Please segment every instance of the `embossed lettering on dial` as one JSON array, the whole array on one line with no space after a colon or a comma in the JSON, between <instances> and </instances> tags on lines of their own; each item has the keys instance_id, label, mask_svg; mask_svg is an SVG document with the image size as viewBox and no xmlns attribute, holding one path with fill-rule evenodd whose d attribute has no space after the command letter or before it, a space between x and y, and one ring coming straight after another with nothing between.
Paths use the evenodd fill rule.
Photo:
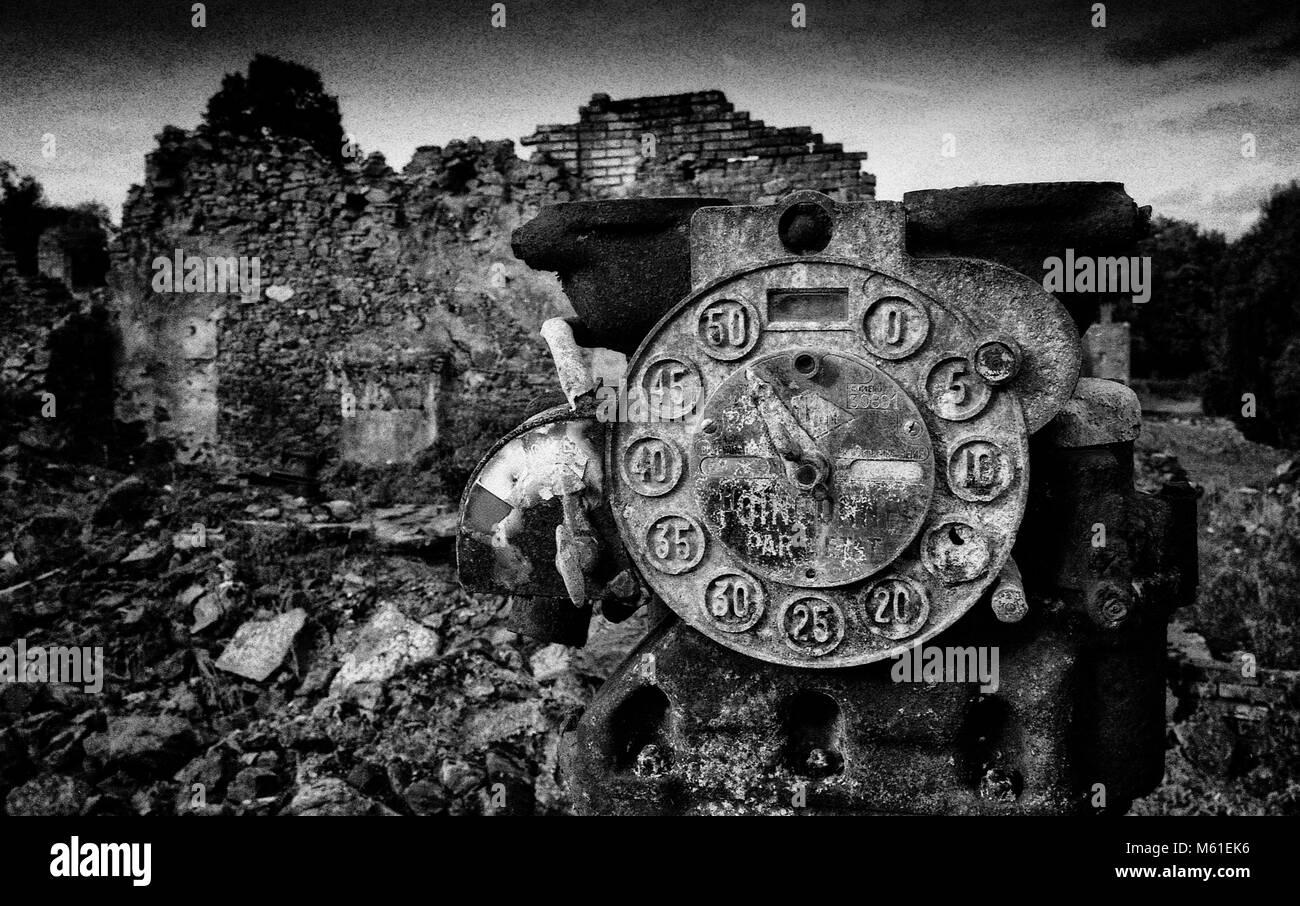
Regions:
<instances>
[{"instance_id":1,"label":"embossed lettering on dial","mask_svg":"<svg viewBox=\"0 0 1300 906\"><path fill-rule=\"evenodd\" d=\"M983 410L991 398L990 388L976 373L969 361L963 357L951 357L943 360L933 367L926 381L926 393L931 409L940 417L950 421L963 421L973 418Z\"/></svg>"},{"instance_id":2,"label":"embossed lettering on dial","mask_svg":"<svg viewBox=\"0 0 1300 906\"><path fill-rule=\"evenodd\" d=\"M670 421L680 419L694 412L702 395L702 382L699 374L693 364L674 358L663 358L646 367L642 381L642 389L648 412L648 421Z\"/></svg>"},{"instance_id":3,"label":"embossed lettering on dial","mask_svg":"<svg viewBox=\"0 0 1300 906\"><path fill-rule=\"evenodd\" d=\"M916 634L924 625L929 615L929 603L923 588L911 580L898 576L891 576L874 583L862 597L867 624L872 632L892 640L900 640Z\"/></svg>"},{"instance_id":4,"label":"embossed lettering on dial","mask_svg":"<svg viewBox=\"0 0 1300 906\"><path fill-rule=\"evenodd\" d=\"M700 310L698 328L698 338L705 351L711 356L720 360L732 360L742 357L752 349L759 337L760 326L756 309L744 300L727 298L711 301Z\"/></svg>"},{"instance_id":5,"label":"embossed lettering on dial","mask_svg":"<svg viewBox=\"0 0 1300 906\"><path fill-rule=\"evenodd\" d=\"M650 497L662 496L674 489L680 480L683 469L683 456L678 446L670 440L654 436L646 436L633 441L624 452L621 463L625 480L637 493Z\"/></svg>"},{"instance_id":6,"label":"embossed lettering on dial","mask_svg":"<svg viewBox=\"0 0 1300 906\"><path fill-rule=\"evenodd\" d=\"M1007 454L994 442L976 438L961 444L953 451L948 462L948 474L950 487L957 496L965 500L976 502L987 502L993 500L1009 487L1014 477L1014 469Z\"/></svg>"},{"instance_id":7,"label":"embossed lettering on dial","mask_svg":"<svg viewBox=\"0 0 1300 906\"><path fill-rule=\"evenodd\" d=\"M735 572L728 572L715 577L706 587L704 597L704 610L718 629L731 633L743 632L755 626L763 615L765 603L763 590L759 582L751 576Z\"/></svg>"},{"instance_id":8,"label":"embossed lettering on dial","mask_svg":"<svg viewBox=\"0 0 1300 906\"><path fill-rule=\"evenodd\" d=\"M897 557L922 527L933 490L934 455L918 409L902 389L880 369L855 356L798 351L761 357L734 372L709 399L702 414L708 428L695 435L691 463L698 471L694 493L708 527L742 566L768 579L811 587L827 587L864 579Z\"/></svg>"},{"instance_id":9,"label":"embossed lettering on dial","mask_svg":"<svg viewBox=\"0 0 1300 906\"><path fill-rule=\"evenodd\" d=\"M650 562L656 569L671 575L683 573L695 567L703 557L706 539L702 526L691 515L669 514L660 517L651 524L646 534L647 554Z\"/></svg>"},{"instance_id":10,"label":"embossed lettering on dial","mask_svg":"<svg viewBox=\"0 0 1300 906\"><path fill-rule=\"evenodd\" d=\"M912 354L923 344L929 333L929 319L925 311L917 304L907 299L895 296L889 296L875 300L868 308L863 319L863 329L866 346L874 355L891 360L902 359Z\"/></svg>"},{"instance_id":11,"label":"embossed lettering on dial","mask_svg":"<svg viewBox=\"0 0 1300 906\"><path fill-rule=\"evenodd\" d=\"M844 617L839 605L832 601L814 596L807 596L790 601L783 607L780 622L786 644L797 652L816 657L822 656L837 648L844 636Z\"/></svg>"}]
</instances>

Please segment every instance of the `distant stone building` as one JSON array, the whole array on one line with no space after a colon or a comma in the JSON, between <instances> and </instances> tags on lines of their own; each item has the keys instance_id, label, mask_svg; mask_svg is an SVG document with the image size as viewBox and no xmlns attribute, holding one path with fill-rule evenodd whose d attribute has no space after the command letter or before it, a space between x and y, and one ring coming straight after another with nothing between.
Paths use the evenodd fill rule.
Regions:
<instances>
[{"instance_id":1,"label":"distant stone building","mask_svg":"<svg viewBox=\"0 0 1300 906\"><path fill-rule=\"evenodd\" d=\"M1081 372L1082 376L1114 380L1126 384L1130 382L1131 339L1129 323L1113 321L1113 302L1103 302L1100 307L1098 321L1090 326L1082 338L1083 358Z\"/></svg>"},{"instance_id":2,"label":"distant stone building","mask_svg":"<svg viewBox=\"0 0 1300 906\"><path fill-rule=\"evenodd\" d=\"M843 201L874 198L876 177L860 169L867 152L846 152L839 143L827 143L808 126L772 127L742 111L737 111L720 90L694 93L612 100L607 94L594 94L589 105L579 108L579 122L566 125L543 125L521 142L534 147L549 160L563 164L594 198L633 195L684 195L725 197L737 203L768 200L794 189L816 189Z\"/></svg>"}]
</instances>

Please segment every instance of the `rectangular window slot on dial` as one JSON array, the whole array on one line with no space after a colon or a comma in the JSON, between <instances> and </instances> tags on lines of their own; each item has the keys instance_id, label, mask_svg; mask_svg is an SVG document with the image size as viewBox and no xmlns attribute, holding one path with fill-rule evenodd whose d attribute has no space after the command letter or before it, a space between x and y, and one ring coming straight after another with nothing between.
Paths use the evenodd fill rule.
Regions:
<instances>
[{"instance_id":1,"label":"rectangular window slot on dial","mask_svg":"<svg viewBox=\"0 0 1300 906\"><path fill-rule=\"evenodd\" d=\"M774 289L768 291L767 330L849 330L849 311L848 288L823 287L815 289Z\"/></svg>"}]
</instances>

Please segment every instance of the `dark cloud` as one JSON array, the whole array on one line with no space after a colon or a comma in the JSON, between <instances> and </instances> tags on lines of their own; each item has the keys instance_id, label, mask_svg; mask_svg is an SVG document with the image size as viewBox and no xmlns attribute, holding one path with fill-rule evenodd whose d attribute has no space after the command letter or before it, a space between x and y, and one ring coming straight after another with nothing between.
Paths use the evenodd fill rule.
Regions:
<instances>
[{"instance_id":1,"label":"dark cloud","mask_svg":"<svg viewBox=\"0 0 1300 906\"><path fill-rule=\"evenodd\" d=\"M1199 112L1164 119L1158 124L1161 128L1179 132L1212 131L1259 131L1265 128L1283 127L1290 131L1300 124L1300 107L1276 103L1266 103L1251 99L1244 99L1239 101L1217 103Z\"/></svg>"},{"instance_id":2,"label":"dark cloud","mask_svg":"<svg viewBox=\"0 0 1300 906\"><path fill-rule=\"evenodd\" d=\"M1107 30L1113 29L1115 36L1107 48L1108 56L1135 65L1155 65L1252 38L1260 39L1253 49L1260 63L1295 57L1300 26L1300 6L1293 0L1250 0L1228 4L1221 0L1182 0L1153 18L1130 17L1118 6L1108 17Z\"/></svg>"},{"instance_id":3,"label":"dark cloud","mask_svg":"<svg viewBox=\"0 0 1300 906\"><path fill-rule=\"evenodd\" d=\"M1271 43L1266 43L1256 49L1256 57L1263 64L1274 68L1282 66L1300 59L1300 22L1292 22L1289 30L1285 32L1282 38Z\"/></svg>"},{"instance_id":4,"label":"dark cloud","mask_svg":"<svg viewBox=\"0 0 1300 906\"><path fill-rule=\"evenodd\" d=\"M190 0L0 0L0 59L0 157L39 177L52 198L68 204L95 197L117 208L164 123L193 127L225 73L244 69L255 52L266 52L314 67L340 101L346 127L366 150L379 149L400 167L416 147L474 135L494 139L528 135L538 123L571 121L594 91L621 97L719 88L742 110L775 125L807 125L854 150L869 151L883 199L935 185L1075 179L1123 180L1137 198L1189 185L1200 199L1235 190L1241 175L1240 132L1257 133L1261 164L1280 177L1296 171L1300 80L1300 22L1257 0L1163 0L1158 4L1109 2L1107 28L1092 28L1091 0L821 0L808 3L808 29L792 29L789 0L507 0L509 28L493 29L487 0L207 0L207 28L191 27ZM1193 200L1181 215L1230 231L1239 229L1240 211L1197 210ZM58 160L43 158L40 139L48 132L59 136ZM940 135L958 135L958 158L939 156Z\"/></svg>"}]
</instances>

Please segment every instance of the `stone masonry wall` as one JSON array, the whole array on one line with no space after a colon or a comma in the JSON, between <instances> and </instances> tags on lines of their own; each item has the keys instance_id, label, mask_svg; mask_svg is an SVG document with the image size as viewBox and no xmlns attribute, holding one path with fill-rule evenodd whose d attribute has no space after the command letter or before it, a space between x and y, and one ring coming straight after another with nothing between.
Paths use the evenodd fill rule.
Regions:
<instances>
[{"instance_id":1,"label":"stone masonry wall","mask_svg":"<svg viewBox=\"0 0 1300 906\"><path fill-rule=\"evenodd\" d=\"M42 275L27 277L21 274L12 255L0 249L0 404L6 407L0 419L13 415L7 409L24 403L26 408L35 408L45 384L45 374L49 359L49 343L52 326L78 310L78 302L62 283Z\"/></svg>"},{"instance_id":2,"label":"stone masonry wall","mask_svg":"<svg viewBox=\"0 0 1300 906\"><path fill-rule=\"evenodd\" d=\"M183 459L228 459L251 464L275 462L282 450L299 447L330 454L344 437L365 437L382 449L358 458L365 464L408 461L435 436L452 464L468 469L483 431L503 432L549 380L545 349L535 335L542 320L566 309L553 281L524 267L509 254L509 233L543 203L571 198L564 175L555 167L533 167L515 158L511 143L462 142L421 149L401 175L376 156L338 168L301 142L167 131L149 160L147 184L131 191L115 256L114 280L123 345L119 415L150 422L179 445ZM153 291L153 260L182 256L259 259L261 294ZM457 405L439 406L429 387L458 400ZM411 433L412 420L435 419L440 408L444 418ZM348 419L370 423L340 431Z\"/></svg>"},{"instance_id":3,"label":"stone masonry wall","mask_svg":"<svg viewBox=\"0 0 1300 906\"><path fill-rule=\"evenodd\" d=\"M777 129L736 110L720 90L695 93L613 100L606 94L594 94L589 104L579 109L579 122L566 125L543 125L522 141L575 174L594 197L635 195L687 195L725 197L737 203L768 201L794 189L816 189L843 201L874 198L875 176L860 171L867 152L845 152L839 143L827 143L807 125Z\"/></svg>"},{"instance_id":4,"label":"stone masonry wall","mask_svg":"<svg viewBox=\"0 0 1300 906\"><path fill-rule=\"evenodd\" d=\"M1190 760L1214 776L1226 776L1241 769L1242 765L1268 758L1280 739L1300 725L1300 671L1257 667L1246 652L1234 652L1229 660L1215 658L1202 637L1177 624L1169 628L1169 685L1178 703L1174 733Z\"/></svg>"},{"instance_id":5,"label":"stone masonry wall","mask_svg":"<svg viewBox=\"0 0 1300 906\"><path fill-rule=\"evenodd\" d=\"M425 487L452 495L479 457L555 384L548 352L537 334L543 319L572 312L553 278L526 268L510 251L510 234L547 203L623 194L712 195L746 202L811 187L845 199L872 197L875 179L859 170L864 153L846 153L805 126L777 130L734 110L719 91L614 101L597 94L574 127L544 126L526 142L539 146L528 162L516 157L513 143L471 140L420 148L400 174L377 155L333 163L300 140L269 135L256 138L167 127L146 163L146 181L130 191L113 249L112 288L119 336L117 415L175 443L179 458L262 468L292 449L363 467L404 464ZM258 260L260 292L205 286L156 292L154 261L179 258ZM640 137L655 134L654 155Z\"/></svg>"}]
</instances>

